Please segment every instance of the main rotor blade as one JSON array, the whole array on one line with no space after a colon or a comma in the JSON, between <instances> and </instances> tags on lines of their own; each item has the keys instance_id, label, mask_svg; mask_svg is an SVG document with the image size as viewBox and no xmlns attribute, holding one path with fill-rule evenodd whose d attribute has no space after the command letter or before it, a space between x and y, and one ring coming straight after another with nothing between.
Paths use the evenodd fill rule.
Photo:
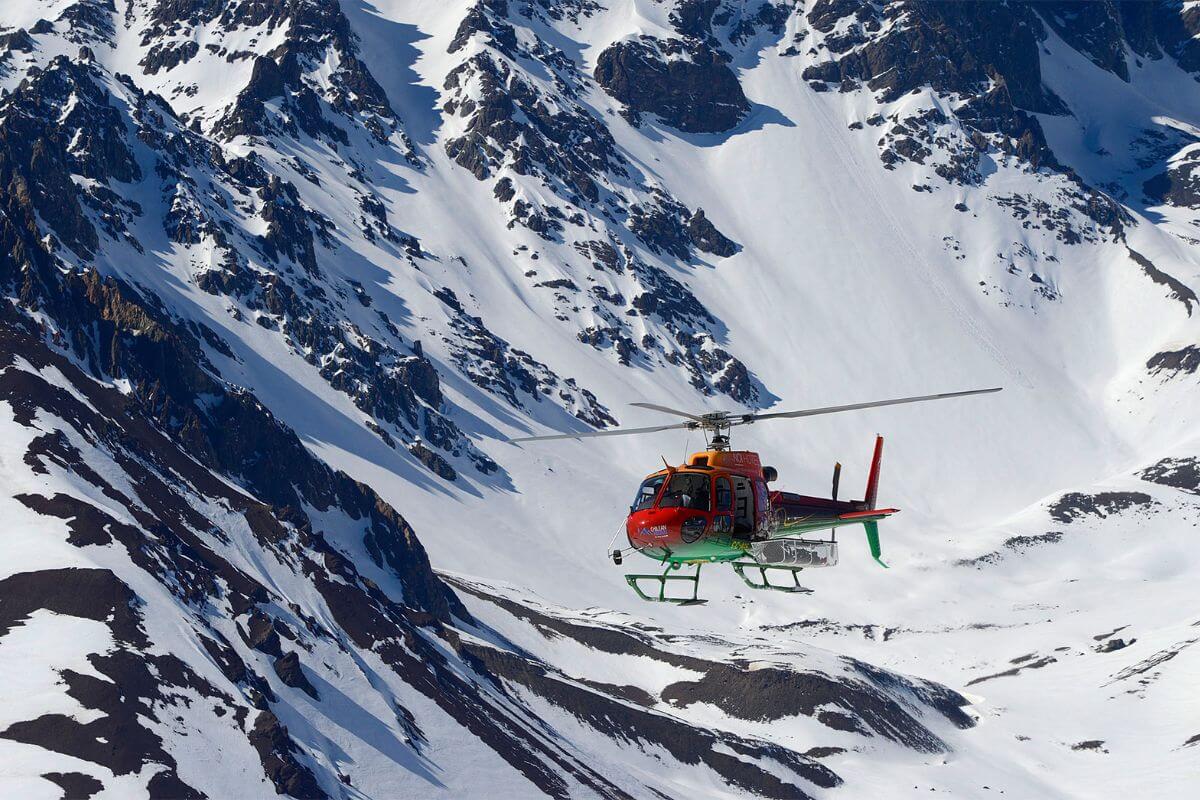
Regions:
<instances>
[{"instance_id":1,"label":"main rotor blade","mask_svg":"<svg viewBox=\"0 0 1200 800\"><path fill-rule=\"evenodd\" d=\"M885 406L959 397L996 392L1001 391L1002 387L991 388L894 399L887 400L786 412L744 415L740 419L734 418L733 424L746 424L762 420L788 418L795 418L827 414Z\"/></svg>"},{"instance_id":2,"label":"main rotor blade","mask_svg":"<svg viewBox=\"0 0 1200 800\"><path fill-rule=\"evenodd\" d=\"M589 438L610 436L631 435L656 432L675 429L695 428L694 423L686 422L659 426L592 431L587 431L576 433L566 433L537 436L513 438L506 440L510 443Z\"/></svg>"},{"instance_id":3,"label":"main rotor blade","mask_svg":"<svg viewBox=\"0 0 1200 800\"><path fill-rule=\"evenodd\" d=\"M635 402L630 404L631 406L653 410L682 417L688 419L699 422L703 419L701 416L657 404L642 402Z\"/></svg>"}]
</instances>

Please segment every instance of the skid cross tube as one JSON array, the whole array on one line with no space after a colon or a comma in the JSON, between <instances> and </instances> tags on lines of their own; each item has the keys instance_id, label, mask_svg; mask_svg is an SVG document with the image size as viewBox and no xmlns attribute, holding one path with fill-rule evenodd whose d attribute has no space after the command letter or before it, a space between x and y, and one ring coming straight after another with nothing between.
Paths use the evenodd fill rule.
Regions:
<instances>
[{"instance_id":1,"label":"skid cross tube","mask_svg":"<svg viewBox=\"0 0 1200 800\"><path fill-rule=\"evenodd\" d=\"M698 592L701 564L696 562L696 571L691 575L672 575L668 574L674 569L678 569L680 565L676 563L668 565L662 574L625 574L626 581L642 600L653 602L664 602L682 605L693 605L702 604L707 601L698 598ZM665 592L668 581L683 581L692 583L692 594L691 598L683 597L668 597ZM656 582L658 586L657 596L646 593L638 584L641 579Z\"/></svg>"},{"instance_id":2,"label":"skid cross tube","mask_svg":"<svg viewBox=\"0 0 1200 800\"><path fill-rule=\"evenodd\" d=\"M812 589L802 586L799 582L798 576L803 568L779 565L763 564L752 561L734 561L731 566L748 587L758 590L772 590L787 593L812 593ZM772 584L768 577L768 571L785 571L791 573L795 586L783 586ZM757 583L744 573L745 568L757 569L761 577L761 582Z\"/></svg>"}]
</instances>

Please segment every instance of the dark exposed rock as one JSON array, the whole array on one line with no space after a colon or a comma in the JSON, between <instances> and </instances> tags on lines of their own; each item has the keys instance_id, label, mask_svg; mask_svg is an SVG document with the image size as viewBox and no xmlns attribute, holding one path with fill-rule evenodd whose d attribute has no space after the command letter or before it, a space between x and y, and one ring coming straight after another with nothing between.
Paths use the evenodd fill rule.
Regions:
<instances>
[{"instance_id":1,"label":"dark exposed rock","mask_svg":"<svg viewBox=\"0 0 1200 800\"><path fill-rule=\"evenodd\" d=\"M662 693L663 700L684 706L699 702L709 703L740 719L772 721L795 715L816 716L822 723L839 730L870 731L920 751L939 752L948 749L944 742L908 713L903 706L864 681L849 679L836 680L817 673L801 673L789 669L765 667L750 669L744 664L717 664L709 667L705 676L694 681L682 681L667 686ZM968 701L951 691L930 685L918 686L909 684L906 688L921 694L923 700L939 710L961 728L974 724L961 709ZM876 682L904 684L900 679L862 664L856 664L857 668Z\"/></svg>"},{"instance_id":2,"label":"dark exposed rock","mask_svg":"<svg viewBox=\"0 0 1200 800\"><path fill-rule=\"evenodd\" d=\"M455 355L457 366L475 384L506 399L512 406L523 407L530 401L538 404L545 395L553 395L578 418L595 427L605 427L616 424L616 420L591 392L578 386L573 378L561 379L548 368L523 351L513 348L505 341L489 331L481 318L469 315L453 291L444 287L436 293L450 311L450 327L458 334L455 340L446 339Z\"/></svg>"},{"instance_id":3,"label":"dark exposed rock","mask_svg":"<svg viewBox=\"0 0 1200 800\"><path fill-rule=\"evenodd\" d=\"M250 616L246 623L247 633L245 639L251 647L278 658L282 657L280 637L275 628L274 621L261 611L255 610Z\"/></svg>"},{"instance_id":4,"label":"dark exposed rock","mask_svg":"<svg viewBox=\"0 0 1200 800\"><path fill-rule=\"evenodd\" d=\"M64 792L64 800L86 800L101 791L104 787L102 783L92 776L77 772L71 772L65 773L56 772L52 773L46 773L40 776L59 786Z\"/></svg>"},{"instance_id":5,"label":"dark exposed rock","mask_svg":"<svg viewBox=\"0 0 1200 800\"><path fill-rule=\"evenodd\" d=\"M1047 144L1040 124L1033 116L1018 108L1007 80L1001 80L993 89L972 99L957 111L957 116L973 129L985 134L999 134L1003 136L999 148L1004 152L1010 153L1027 162L1035 169L1044 166L1057 166L1056 161Z\"/></svg>"},{"instance_id":6,"label":"dark exposed rock","mask_svg":"<svg viewBox=\"0 0 1200 800\"><path fill-rule=\"evenodd\" d=\"M64 615L81 617L107 624L120 646L104 655L92 654L88 658L92 669L102 677L66 669L60 673L70 696L86 708L100 713L84 724L69 716L54 713L12 723L0 737L32 744L106 767L118 775L137 773L148 763L161 765L156 786L182 798L204 798L203 794L181 781L175 773L176 761L164 750L161 738L141 718L158 719L154 707L178 702L173 693L186 687L205 697L216 697L218 692L173 655L150 656L140 652L151 646L142 627L135 594L110 571L98 569L67 569L19 573L0 581L0 636L27 620L32 612L43 609ZM92 785L88 780L68 779L71 784L86 789Z\"/></svg>"},{"instance_id":7,"label":"dark exposed rock","mask_svg":"<svg viewBox=\"0 0 1200 800\"><path fill-rule=\"evenodd\" d=\"M688 222L687 228L689 237L696 248L720 257L728 257L734 255L738 249L738 245L720 232L707 218L703 209L697 209Z\"/></svg>"},{"instance_id":8,"label":"dark exposed rock","mask_svg":"<svg viewBox=\"0 0 1200 800\"><path fill-rule=\"evenodd\" d=\"M801 672L784 666L748 668L743 662L717 662L661 649L650 635L627 627L588 625L555 617L505 597L494 595L466 581L450 580L456 588L488 602L533 625L546 637L565 637L602 652L631 657L650 658L704 675L699 679L669 684L661 694L663 700L684 706L700 702L712 704L741 719L771 721L798 714L815 716L820 708L833 705L844 715L863 722L870 730L915 749L933 752L945 749L945 744L887 692L894 690L902 696L916 697L962 729L975 724L961 708L967 704L964 697L940 685L903 678L856 660L846 659L850 671L847 676L835 677L813 672Z\"/></svg>"},{"instance_id":9,"label":"dark exposed rock","mask_svg":"<svg viewBox=\"0 0 1200 800\"><path fill-rule=\"evenodd\" d=\"M258 753L267 777L272 781L278 794L286 794L298 800L324 800L328 796L321 788L311 770L295 757L296 747L287 730L271 711L261 711L257 717L248 737L251 744Z\"/></svg>"},{"instance_id":10,"label":"dark exposed rock","mask_svg":"<svg viewBox=\"0 0 1200 800\"><path fill-rule=\"evenodd\" d=\"M1048 25L1070 45L1088 58L1099 67L1129 81L1129 69L1125 54L1126 49L1145 58L1158 59L1166 55L1176 59L1185 70L1196 72L1200 64L1200 48L1195 41L1195 35L1200 29L1200 22L1195 9L1176 2L1147 2L1115 0L1081 3L1068 0L1052 0L1048 2L1034 2L1028 3Z\"/></svg>"},{"instance_id":11,"label":"dark exposed rock","mask_svg":"<svg viewBox=\"0 0 1200 800\"><path fill-rule=\"evenodd\" d=\"M199 53L199 44L193 40L179 43L159 43L154 45L139 64L144 68L145 75L154 75L162 71L170 71L180 64L185 64Z\"/></svg>"},{"instance_id":12,"label":"dark exposed rock","mask_svg":"<svg viewBox=\"0 0 1200 800\"><path fill-rule=\"evenodd\" d=\"M511 57L515 55L517 44L516 34L512 26L503 21L509 10L506 0L478 0L461 22L447 51L453 53L462 49L475 34L483 34L489 38L501 52Z\"/></svg>"},{"instance_id":13,"label":"dark exposed rock","mask_svg":"<svg viewBox=\"0 0 1200 800\"><path fill-rule=\"evenodd\" d=\"M568 779L572 778L595 792L624 799L626 795L597 772L564 750L547 742L540 722L514 719L512 703L505 704L505 712L496 713L493 707L494 699L488 696L482 686L469 682L462 672L445 663L441 650L415 633L402 609L376 595L366 595L361 588L334 582L317 575L317 583L339 625L359 648L372 650L402 678L435 702L442 710L519 771L545 794L555 797L566 796ZM498 681L481 661L473 658L471 666Z\"/></svg>"},{"instance_id":14,"label":"dark exposed rock","mask_svg":"<svg viewBox=\"0 0 1200 800\"><path fill-rule=\"evenodd\" d=\"M662 748L674 758L686 764L703 763L731 784L765 798L806 798L811 796L791 779L784 780L755 762L764 758L822 788L830 788L842 782L833 772L799 754L776 745L690 727L670 717L627 704L617 702L566 679L534 660L482 646L471 645L471 652L498 675L526 688L612 738L646 740Z\"/></svg>"},{"instance_id":15,"label":"dark exposed rock","mask_svg":"<svg viewBox=\"0 0 1200 800\"><path fill-rule=\"evenodd\" d=\"M316 283L255 269L237 252L239 245L254 242L269 259L283 261L283 274L289 273L287 259L298 263L311 277L318 277L317 239L327 244L329 222L303 206L294 185L268 173L256 154L226 160L181 126L162 101L126 85L131 106L128 119L109 119L116 109L105 97L93 75L64 61L57 62L9 99L8 114L0 110L0 177L13 187L14 213L46 221L73 250L85 255L99 248L102 233L117 238L127 236L118 222L125 213L111 191L94 186L89 193L77 190L74 175L113 174L123 180L139 178L136 161L127 161L126 127L136 127L140 144L157 148L162 157L155 170L164 180L164 199L169 198L163 226L170 239L181 244L211 242L221 256L219 263L195 276L196 285L210 293L229 295L253 313L256 323L279 332L310 361L322 360L322 374L363 409L396 426L403 435L419 432L433 445L456 455L473 451L459 430L423 399L441 399L427 370L401 356L381 339L395 340L399 335L374 337L340 323L343 314ZM207 174L210 181L228 180L232 190L246 195L257 189L265 230L262 237L237 240L221 208L194 188ZM69 154L62 141L47 149L44 145L71 132L60 128L58 107L41 99L43 94L63 102L72 93L91 99L74 104L82 124L93 125L89 138L77 135ZM232 358L232 351L208 328L196 328L207 344ZM88 220L87 206L103 210L101 233ZM411 255L420 245L396 234ZM422 396L405 385L409 377L421 384ZM31 154L25 143L41 136L42 144ZM105 143L90 150L77 146L88 141ZM89 117L85 109L101 109Z\"/></svg>"},{"instance_id":16,"label":"dark exposed rock","mask_svg":"<svg viewBox=\"0 0 1200 800\"><path fill-rule=\"evenodd\" d=\"M733 128L749 113L750 105L736 76L719 53L703 44L691 46L684 57L684 44L674 40L662 43L644 36L642 40L617 42L606 49L598 57L594 77L606 92L625 105L635 122L638 114L655 114L669 125L689 133L719 133Z\"/></svg>"},{"instance_id":17,"label":"dark exposed rock","mask_svg":"<svg viewBox=\"0 0 1200 800\"><path fill-rule=\"evenodd\" d=\"M632 339L625 335L622 329L612 326L605 327L599 326L591 326L578 333L576 339L601 351L611 346L617 354L619 363L626 365L631 364L633 357L639 353L640 349Z\"/></svg>"},{"instance_id":18,"label":"dark exposed rock","mask_svg":"<svg viewBox=\"0 0 1200 800\"><path fill-rule=\"evenodd\" d=\"M1088 515L1103 518L1134 508L1148 508L1157 504L1149 495L1143 492L1114 491L1086 494L1076 492L1065 494L1050 507L1049 511L1051 518L1063 523L1070 523Z\"/></svg>"},{"instance_id":19,"label":"dark exposed rock","mask_svg":"<svg viewBox=\"0 0 1200 800\"><path fill-rule=\"evenodd\" d=\"M37 226L15 227L13 220L32 218L32 210L17 197L9 196L5 219L0 222L0 283L17 291L22 301L74 333L68 344L82 363L90 366L97 376L124 377L133 389L129 396L88 390L94 407L111 409L112 418L123 418L132 408L135 419L145 418L167 429L197 462L182 458L162 434L143 423L121 434L133 438L123 446L169 454L180 474L189 474L219 495L225 493L209 478L203 478L196 463L235 476L275 507L300 507L299 491L317 508L340 502L355 519L376 513L378 498L364 486L330 470L312 457L291 431L284 428L251 396L229 389L212 378L201 346L186 329L173 327L158 311L140 304L136 294L93 273L59 273L32 233ZM407 557L388 564L411 583L414 604L426 599L433 613L449 619L449 595L431 573L422 549L400 518L383 515L376 524L389 526L397 541L405 543ZM11 348L18 342L26 359L64 361L59 357L36 353L28 334L13 329L12 307L5 331ZM17 388L15 395L19 407L42 395ZM63 362L58 368L68 375L80 372L75 366ZM180 536L191 537L181 525L184 516L172 523ZM8 381L27 380L28 373L8 373ZM277 469L278 463L290 464L286 476ZM68 418L95 413L75 409ZM131 460L128 469L146 473ZM21 266L10 254L25 258Z\"/></svg>"},{"instance_id":20,"label":"dark exposed rock","mask_svg":"<svg viewBox=\"0 0 1200 800\"><path fill-rule=\"evenodd\" d=\"M305 674L297 652L293 650L273 661L273 668L279 678L285 685L302 690L313 699L319 701L319 694Z\"/></svg>"},{"instance_id":21,"label":"dark exposed rock","mask_svg":"<svg viewBox=\"0 0 1200 800\"><path fill-rule=\"evenodd\" d=\"M1200 300L1194 291L1177 279L1161 270L1152 262L1141 254L1127 247L1129 255L1155 283L1165 286L1169 291L1171 297L1185 306L1189 317L1193 314L1193 304L1200 304Z\"/></svg>"},{"instance_id":22,"label":"dark exposed rock","mask_svg":"<svg viewBox=\"0 0 1200 800\"><path fill-rule=\"evenodd\" d=\"M100 42L111 44L115 33L114 24L116 17L116 9L114 0L77 0L67 6L58 17L58 21L65 24L67 28L67 38L75 43Z\"/></svg>"},{"instance_id":23,"label":"dark exposed rock","mask_svg":"<svg viewBox=\"0 0 1200 800\"><path fill-rule=\"evenodd\" d=\"M1197 494L1200 494L1200 458L1191 457L1165 458L1141 471L1138 475L1145 480Z\"/></svg>"},{"instance_id":24,"label":"dark exposed rock","mask_svg":"<svg viewBox=\"0 0 1200 800\"><path fill-rule=\"evenodd\" d=\"M762 402L762 388L733 356L716 344L716 322L684 284L659 267L646 264L625 234L625 227L652 254L688 262L700 248L719 255L735 252L737 245L638 171L618 148L608 129L580 100L592 85L569 55L546 41L530 23L559 7L588 14L589 3L522 5L478 1L463 22L451 49L458 53L472 36L478 47L447 76L445 112L466 119L466 133L446 142L448 156L481 180L495 177L494 196L509 207L509 228L520 225L549 241L569 243L598 269L635 276L640 291L623 294L615 309L597 292L602 305L592 306L599 319L584 320L574 335L595 348L615 347L620 363L631 364L639 350L650 363L686 368L693 383L707 393L727 391L740 402ZM582 310L565 292L557 296L556 318L570 323ZM606 230L608 240L570 241L577 229ZM534 178L564 203L548 203L545 191L526 186ZM472 380L491 386L501 385L472 369ZM535 41L514 34L523 25ZM653 327L647 332L636 320L640 315ZM712 57L727 72L728 68L714 50ZM700 9L698 20L711 12ZM708 47L693 41L687 47ZM633 295L632 309L624 300Z\"/></svg>"},{"instance_id":25,"label":"dark exposed rock","mask_svg":"<svg viewBox=\"0 0 1200 800\"><path fill-rule=\"evenodd\" d=\"M712 35L712 20L714 12L720 4L720 0L680 0L670 15L670 22L677 32L686 37L698 40L708 40Z\"/></svg>"},{"instance_id":26,"label":"dark exposed rock","mask_svg":"<svg viewBox=\"0 0 1200 800\"><path fill-rule=\"evenodd\" d=\"M632 206L628 227L653 252L667 254L677 259L685 261L691 259L693 242L689 229L685 223L686 209L669 198L660 197L658 203Z\"/></svg>"},{"instance_id":27,"label":"dark exposed rock","mask_svg":"<svg viewBox=\"0 0 1200 800\"><path fill-rule=\"evenodd\" d=\"M1022 553L1032 548L1061 541L1063 537L1062 531L1049 531L1041 534L1013 536L1006 539L1003 545L1004 549L1018 553ZM998 550L970 559L961 559L955 562L955 566L979 567L984 565L996 563L1003 559L1006 555L1003 551Z\"/></svg>"},{"instance_id":28,"label":"dark exposed rock","mask_svg":"<svg viewBox=\"0 0 1200 800\"><path fill-rule=\"evenodd\" d=\"M839 0L817 0L808 15L814 28L828 35L842 20L851 19L847 34L827 42L832 59L805 69L804 79L840 85L847 81L865 84L885 102L891 102L919 87L931 86L935 91L969 97L985 93L993 79L1002 79L1018 107L1034 112L1062 113L1062 102L1044 87L1041 80L1039 42L1042 26L1030 7L1019 3L994 3L981 0L947 3L931 0L874 6ZM875 35L886 28L886 35Z\"/></svg>"},{"instance_id":29,"label":"dark exposed rock","mask_svg":"<svg viewBox=\"0 0 1200 800\"><path fill-rule=\"evenodd\" d=\"M538 176L567 197L596 203L600 195L593 176L609 171L620 173L626 168L609 131L568 93L552 107L529 82L499 59L485 52L473 56L448 75L445 88L453 93L446 112L471 118L464 135L447 141L446 149L451 158L482 180L506 164L518 174ZM453 99L475 86L470 99Z\"/></svg>"},{"instance_id":30,"label":"dark exposed rock","mask_svg":"<svg viewBox=\"0 0 1200 800\"><path fill-rule=\"evenodd\" d=\"M14 51L28 53L33 51L35 45L33 40L28 31L22 28L0 34L0 48L6 56L9 51ZM1 62L4 56L0 56Z\"/></svg>"},{"instance_id":31,"label":"dark exposed rock","mask_svg":"<svg viewBox=\"0 0 1200 800\"><path fill-rule=\"evenodd\" d=\"M1195 373L1200 367L1200 348L1192 344L1178 350L1160 352L1151 357L1146 364L1147 370L1152 374L1167 372L1174 375Z\"/></svg>"},{"instance_id":32,"label":"dark exposed rock","mask_svg":"<svg viewBox=\"0 0 1200 800\"><path fill-rule=\"evenodd\" d=\"M457 474L451 465L443 458L435 452L420 442L414 442L407 448L417 459L434 473L446 480L452 481L457 478Z\"/></svg>"},{"instance_id":33,"label":"dark exposed rock","mask_svg":"<svg viewBox=\"0 0 1200 800\"><path fill-rule=\"evenodd\" d=\"M819 759L837 755L846 752L845 748L829 746L818 746L805 751L804 755L810 758Z\"/></svg>"},{"instance_id":34,"label":"dark exposed rock","mask_svg":"<svg viewBox=\"0 0 1200 800\"><path fill-rule=\"evenodd\" d=\"M1088 57L1098 66L1117 75L1124 81L1130 80L1125 58L1125 42L1122 7L1137 5L1137 3L1124 3L1107 0L1100 2L1079 3L1066 0L1051 0L1030 4L1048 25L1071 46ZM1143 29L1139 38L1139 46L1147 51L1155 45ZM1138 17L1131 16L1134 22Z\"/></svg>"},{"instance_id":35,"label":"dark exposed rock","mask_svg":"<svg viewBox=\"0 0 1200 800\"><path fill-rule=\"evenodd\" d=\"M1106 653L1113 652L1124 649L1138 640L1134 639L1126 640L1122 638L1114 638L1108 639L1094 647L1095 652Z\"/></svg>"},{"instance_id":36,"label":"dark exposed rock","mask_svg":"<svg viewBox=\"0 0 1200 800\"><path fill-rule=\"evenodd\" d=\"M82 257L90 257L99 245L98 233L85 214L84 204L116 216L121 214L103 188L110 179L129 183L142 175L124 140L124 131L119 112L109 104L105 93L97 84L88 67L59 56L33 78L28 78L0 104L0 183L17 203L32 207L69 248ZM92 191L82 191L72 180L74 174L100 182Z\"/></svg>"},{"instance_id":37,"label":"dark exposed rock","mask_svg":"<svg viewBox=\"0 0 1200 800\"><path fill-rule=\"evenodd\" d=\"M1143 184L1143 191L1147 199L1153 204L1165 204L1177 207L1195 209L1200 207L1200 157L1188 157L1164 171L1152 177Z\"/></svg>"},{"instance_id":38,"label":"dark exposed rock","mask_svg":"<svg viewBox=\"0 0 1200 800\"><path fill-rule=\"evenodd\" d=\"M214 27L226 33L266 26L287 30L283 42L268 55L246 54L255 58L252 77L227 114L217 124L216 131L225 136L261 136L278 131L295 136L300 129L313 138L322 137L340 145L348 142L346 130L331 118L337 117L352 125L359 125L378 142L397 141L409 162L416 163L416 156L382 88L358 55L356 38L337 0L313 0L301 3L282 2L196 3L159 2L152 8L150 23L142 32L144 46L169 40L168 33L198 36L201 29ZM187 50L168 52L155 45L143 65L143 70L168 70L191 55ZM323 85L308 82L302 74L320 62L332 65ZM280 113L273 114L263 105L273 98L280 98ZM178 48L188 48L189 38L184 38Z\"/></svg>"},{"instance_id":39,"label":"dark exposed rock","mask_svg":"<svg viewBox=\"0 0 1200 800\"><path fill-rule=\"evenodd\" d=\"M0 581L0 636L7 634L12 628L23 623L33 611L45 609L62 615L80 617L107 623L119 641L130 644L145 644L137 616L132 606L134 595L111 571L98 569L62 569L16 573Z\"/></svg>"},{"instance_id":40,"label":"dark exposed rock","mask_svg":"<svg viewBox=\"0 0 1200 800\"><path fill-rule=\"evenodd\" d=\"M767 2L763 0L752 14L743 12L735 25L729 30L728 39L734 45L740 46L752 37L764 30L777 37L783 33L787 22L799 4ZM714 17L714 22L724 25L728 23L731 10L727 5L721 12ZM794 55L798 44L803 40L808 31L799 31L793 39L789 54Z\"/></svg>"},{"instance_id":41,"label":"dark exposed rock","mask_svg":"<svg viewBox=\"0 0 1200 800\"><path fill-rule=\"evenodd\" d=\"M1018 676L1024 670L1040 669L1058 662L1056 658L1051 656L1036 657L1032 655L1016 660L1017 665L1004 671L975 678L967 682L967 687L998 678Z\"/></svg>"},{"instance_id":42,"label":"dark exposed rock","mask_svg":"<svg viewBox=\"0 0 1200 800\"><path fill-rule=\"evenodd\" d=\"M311 275L318 275L318 270L314 240L309 224L311 216L301 204L298 192L292 184L273 176L266 185L258 191L263 203L260 217L267 223L267 230L261 237L264 251L269 258L276 259L283 253L291 258Z\"/></svg>"}]
</instances>

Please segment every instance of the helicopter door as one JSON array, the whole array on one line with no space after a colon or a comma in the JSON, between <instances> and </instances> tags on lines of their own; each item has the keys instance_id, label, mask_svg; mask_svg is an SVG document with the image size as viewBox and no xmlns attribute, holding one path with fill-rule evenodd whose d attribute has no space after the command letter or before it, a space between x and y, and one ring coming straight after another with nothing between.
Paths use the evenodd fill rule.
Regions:
<instances>
[{"instance_id":1,"label":"helicopter door","mask_svg":"<svg viewBox=\"0 0 1200 800\"><path fill-rule=\"evenodd\" d=\"M741 476L732 476L734 495L734 535L746 538L751 537L755 530L754 492L751 480Z\"/></svg>"},{"instance_id":2,"label":"helicopter door","mask_svg":"<svg viewBox=\"0 0 1200 800\"><path fill-rule=\"evenodd\" d=\"M768 533L770 522L770 504L769 493L765 481L759 480L754 482L755 504L755 529L760 538L765 538Z\"/></svg>"},{"instance_id":3,"label":"helicopter door","mask_svg":"<svg viewBox=\"0 0 1200 800\"><path fill-rule=\"evenodd\" d=\"M734 499L733 490L728 478L717 476L714 480L715 488L715 513L713 523L713 530L718 533L727 534L733 532L733 511Z\"/></svg>"}]
</instances>

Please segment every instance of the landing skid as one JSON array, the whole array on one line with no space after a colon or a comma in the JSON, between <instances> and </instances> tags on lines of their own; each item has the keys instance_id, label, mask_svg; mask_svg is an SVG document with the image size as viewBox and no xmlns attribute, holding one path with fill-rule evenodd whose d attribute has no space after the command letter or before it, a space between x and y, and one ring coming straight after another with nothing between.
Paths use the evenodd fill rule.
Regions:
<instances>
[{"instance_id":1,"label":"landing skid","mask_svg":"<svg viewBox=\"0 0 1200 800\"><path fill-rule=\"evenodd\" d=\"M704 604L708 600L698 598L698 592L701 564L697 563L695 571L692 575L674 575L668 574L674 569L679 569L679 564L670 564L662 574L625 574L626 582L644 601L673 603L682 606L699 605ZM670 597L666 595L666 588L669 581L692 583L692 597ZM639 581L647 581L657 584L657 597L653 594L647 594L639 585Z\"/></svg>"},{"instance_id":2,"label":"landing skid","mask_svg":"<svg viewBox=\"0 0 1200 800\"><path fill-rule=\"evenodd\" d=\"M731 566L748 587L758 590L772 590L786 593L807 594L812 593L812 589L802 586L799 582L798 576L802 568L779 565L763 564L750 561L734 561ZM769 571L782 571L791 573L794 585L778 585L770 583ZM744 573L746 568L758 570L761 581L756 582Z\"/></svg>"}]
</instances>

